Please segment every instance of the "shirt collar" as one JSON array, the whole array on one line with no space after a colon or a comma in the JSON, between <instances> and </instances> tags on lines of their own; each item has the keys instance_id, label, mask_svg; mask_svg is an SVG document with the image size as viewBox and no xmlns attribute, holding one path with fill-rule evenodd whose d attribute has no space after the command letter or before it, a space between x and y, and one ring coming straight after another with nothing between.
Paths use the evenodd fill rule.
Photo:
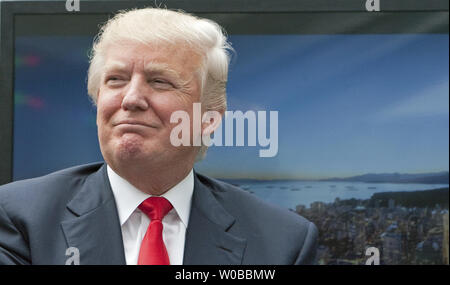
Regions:
<instances>
[{"instance_id":1,"label":"shirt collar","mask_svg":"<svg viewBox=\"0 0 450 285\"><path fill-rule=\"evenodd\" d=\"M107 164L107 172L110 183L115 199L121 226L126 222L131 215L143 201L152 196L141 191L116 173ZM188 175L176 185L167 191L161 196L167 199L171 204L186 228L188 224L192 197L194 185L194 180L193 171L192 168Z\"/></svg>"}]
</instances>

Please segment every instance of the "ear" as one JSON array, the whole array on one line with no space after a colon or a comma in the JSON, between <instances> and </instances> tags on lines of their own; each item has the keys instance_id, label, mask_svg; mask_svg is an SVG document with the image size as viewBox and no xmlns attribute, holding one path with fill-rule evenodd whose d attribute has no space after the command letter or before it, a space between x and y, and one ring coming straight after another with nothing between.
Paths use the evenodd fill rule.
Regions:
<instances>
[{"instance_id":1,"label":"ear","mask_svg":"<svg viewBox=\"0 0 450 285\"><path fill-rule=\"evenodd\" d=\"M207 111L203 114L202 119L202 136L208 136L212 134L220 125L222 118L222 113L221 113L217 111Z\"/></svg>"}]
</instances>

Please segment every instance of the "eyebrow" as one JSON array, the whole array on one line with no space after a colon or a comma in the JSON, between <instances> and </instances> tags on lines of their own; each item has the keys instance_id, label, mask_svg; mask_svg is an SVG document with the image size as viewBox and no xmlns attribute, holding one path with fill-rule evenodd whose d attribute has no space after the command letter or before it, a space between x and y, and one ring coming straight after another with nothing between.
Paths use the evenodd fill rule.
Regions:
<instances>
[{"instance_id":1,"label":"eyebrow","mask_svg":"<svg viewBox=\"0 0 450 285\"><path fill-rule=\"evenodd\" d=\"M176 71L170 68L166 63L161 63L152 61L147 63L144 67L144 70L146 74L164 75L171 77L173 85L174 83L177 87L182 89L186 89L189 83L192 79L193 78L187 79L182 79L179 73Z\"/></svg>"},{"instance_id":2,"label":"eyebrow","mask_svg":"<svg viewBox=\"0 0 450 285\"><path fill-rule=\"evenodd\" d=\"M111 71L120 70L125 70L127 67L128 66L124 63L119 61L113 61L108 63L107 63L105 67L104 68L104 73L113 72Z\"/></svg>"},{"instance_id":3,"label":"eyebrow","mask_svg":"<svg viewBox=\"0 0 450 285\"><path fill-rule=\"evenodd\" d=\"M179 73L172 69L166 64L164 63L160 63L151 61L144 66L144 71L149 74L162 74L162 75L166 74L174 78L174 79L181 80Z\"/></svg>"},{"instance_id":4,"label":"eyebrow","mask_svg":"<svg viewBox=\"0 0 450 285\"><path fill-rule=\"evenodd\" d=\"M156 61L149 61L144 67L144 71L146 74L161 75L166 75L172 77L173 83L181 88L186 88L186 87L192 79L192 78L185 80L182 79L178 72L170 68L168 64L164 63L154 62ZM103 74L105 75L109 73L116 72L127 71L128 65L120 61L114 60L109 62L105 65Z\"/></svg>"},{"instance_id":5,"label":"eyebrow","mask_svg":"<svg viewBox=\"0 0 450 285\"><path fill-rule=\"evenodd\" d=\"M171 77L176 80L181 80L179 73L172 69L167 65L168 64L155 62L151 61L153 62L149 62L144 66L144 70L146 74L156 74L167 75ZM120 71L125 70L127 69L127 65L124 63L120 61L109 61L104 68L104 74L116 71Z\"/></svg>"}]
</instances>

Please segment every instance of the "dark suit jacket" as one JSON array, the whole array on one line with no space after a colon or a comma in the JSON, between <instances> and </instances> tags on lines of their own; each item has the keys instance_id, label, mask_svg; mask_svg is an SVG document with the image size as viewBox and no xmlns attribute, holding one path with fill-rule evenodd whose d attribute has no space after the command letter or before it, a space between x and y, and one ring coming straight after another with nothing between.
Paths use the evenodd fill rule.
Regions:
<instances>
[{"instance_id":1,"label":"dark suit jacket","mask_svg":"<svg viewBox=\"0 0 450 285\"><path fill-rule=\"evenodd\" d=\"M80 264L126 264L120 225L114 197L112 192L104 163L96 163L62 170L42 177L15 182L0 187L0 264L64 264L70 256L66 256L67 247L79 248ZM313 224L297 214L272 206L233 186L195 173L194 191L190 216L185 243L184 264L308 264L314 262L317 243L317 229Z\"/></svg>"}]
</instances>

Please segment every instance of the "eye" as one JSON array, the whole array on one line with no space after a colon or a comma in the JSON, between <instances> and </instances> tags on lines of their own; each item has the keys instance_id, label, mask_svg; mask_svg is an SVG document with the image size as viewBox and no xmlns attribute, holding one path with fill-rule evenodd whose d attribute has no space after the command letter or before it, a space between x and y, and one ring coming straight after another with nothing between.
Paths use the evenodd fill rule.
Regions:
<instances>
[{"instance_id":1,"label":"eye","mask_svg":"<svg viewBox=\"0 0 450 285\"><path fill-rule=\"evenodd\" d=\"M163 83L161 84L168 83L166 80L157 78L152 80L154 81L152 82L159 83Z\"/></svg>"},{"instance_id":2,"label":"eye","mask_svg":"<svg viewBox=\"0 0 450 285\"><path fill-rule=\"evenodd\" d=\"M112 77L107 77L106 82L111 81L115 81L120 80L120 78L115 76L110 76Z\"/></svg>"},{"instance_id":3,"label":"eye","mask_svg":"<svg viewBox=\"0 0 450 285\"><path fill-rule=\"evenodd\" d=\"M124 79L118 76L113 76L107 76L105 79L105 84L111 87L121 86L124 81Z\"/></svg>"},{"instance_id":4,"label":"eye","mask_svg":"<svg viewBox=\"0 0 450 285\"><path fill-rule=\"evenodd\" d=\"M160 78L157 78L149 80L149 83L153 85L154 87L164 89L173 88L174 86L171 82L165 79Z\"/></svg>"}]
</instances>

